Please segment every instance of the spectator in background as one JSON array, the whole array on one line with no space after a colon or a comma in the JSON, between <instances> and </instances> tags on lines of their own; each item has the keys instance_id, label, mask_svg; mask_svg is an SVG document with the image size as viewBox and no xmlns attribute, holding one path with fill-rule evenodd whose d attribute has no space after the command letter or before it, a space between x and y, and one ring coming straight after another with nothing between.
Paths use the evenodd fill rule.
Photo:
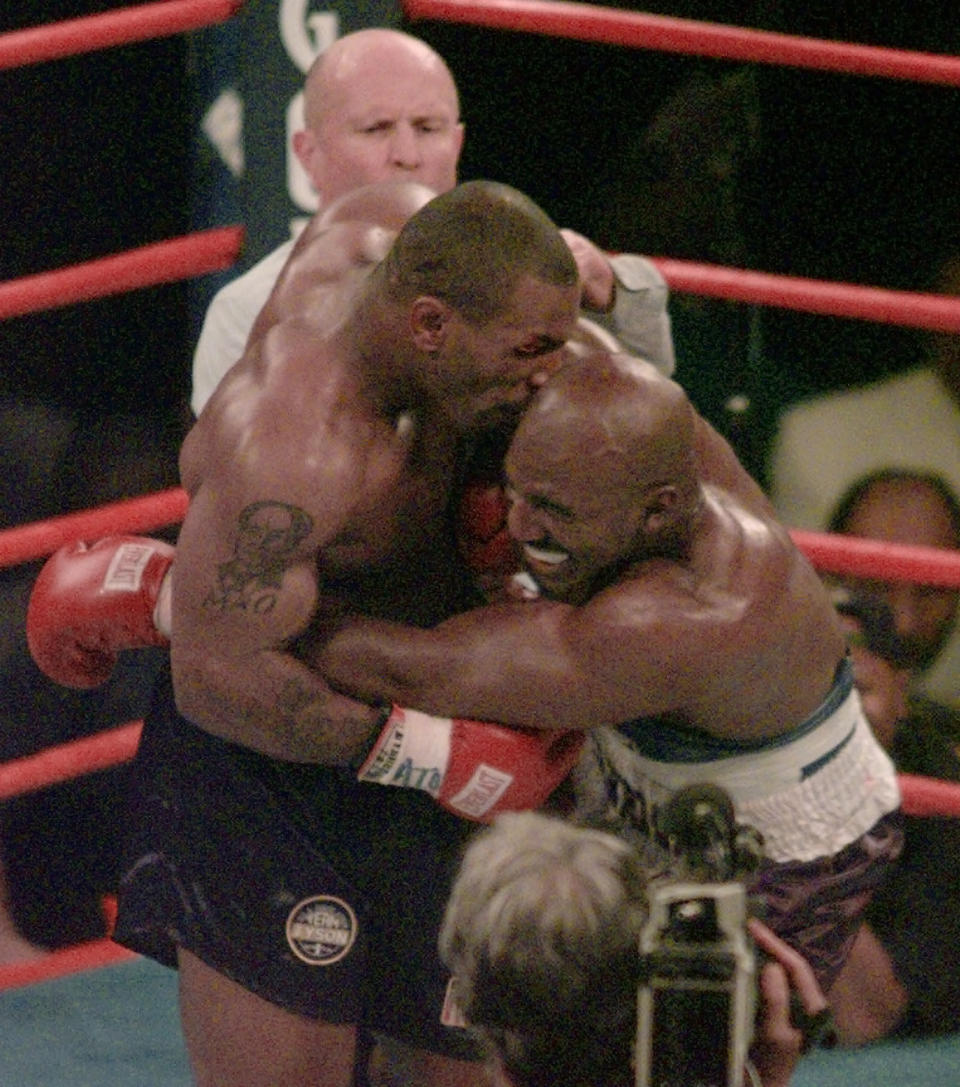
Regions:
<instances>
[{"instance_id":1,"label":"spectator in background","mask_svg":"<svg viewBox=\"0 0 960 1087\"><path fill-rule=\"evenodd\" d=\"M375 28L358 31L339 39L317 58L307 75L304 91L304 128L293 135L293 149L319 195L318 215L344 194L363 185L387 180L415 180L440 193L454 187L465 129L459 118L458 92L451 73L442 58L423 41L391 29ZM656 268L642 257L624 253L610 259L583 236L565 229L564 234L577 260L590 319L669 375L674 367L666 285ZM221 378L244 351L250 330L296 242L292 238L217 293L210 304L195 352L191 406L198 415Z\"/></svg>"},{"instance_id":2,"label":"spectator in background","mask_svg":"<svg viewBox=\"0 0 960 1087\"><path fill-rule=\"evenodd\" d=\"M911 582L845 578L844 584L864 591L886 603L911 670L911 712L935 719L955 744L960 742L960 703L943 704L922 692L930 687L960 687L960 637L957 630L957 615L960 604L960 590ZM858 479L841 497L826 526L832 532L898 543L960 550L960 501L941 475L902 469L883 469ZM940 676L940 683L926 683L928 676Z\"/></svg>"},{"instance_id":3,"label":"spectator in background","mask_svg":"<svg viewBox=\"0 0 960 1087\"><path fill-rule=\"evenodd\" d=\"M957 919L960 915L960 820L948 817L905 817L905 845L900 859L867 908L866 918L843 969L829 992L840 1040L851 1046L890 1035L904 1039L960 1031L960 944ZM960 783L960 760L951 745L927 717L912 715L907 700L913 653L897 634L890 610L882 600L840 589L836 603L848 633L855 678L865 710L880 742L887 748L899 772L924 775Z\"/></svg>"},{"instance_id":4,"label":"spectator in background","mask_svg":"<svg viewBox=\"0 0 960 1087\"><path fill-rule=\"evenodd\" d=\"M634 1083L632 1056L637 1025L638 938L647 917L647 877L635 848L616 835L537 812L503 815L469 844L449 900L440 940L441 955L453 975L449 1002L484 1042L491 1058L492 1082L498 1087L628 1087ZM764 1087L785 1087L803 1048L803 1034L789 1022L788 993L792 988L808 1017L824 1011L826 1002L804 960L760 925L750 922L755 940L771 956L760 977L761 1012L751 1055Z\"/></svg>"},{"instance_id":5,"label":"spectator in background","mask_svg":"<svg viewBox=\"0 0 960 1087\"><path fill-rule=\"evenodd\" d=\"M911 675L910 654L894 627L892 611L882 599L838 585L832 590L836 606L847 634L854 671L854 680L871 727L881 744L890 752L900 723L909 715L908 695Z\"/></svg>"},{"instance_id":6,"label":"spectator in background","mask_svg":"<svg viewBox=\"0 0 960 1087\"><path fill-rule=\"evenodd\" d=\"M769 462L770 494L781 518L792 527L823 531L828 526L831 512L845 491L863 476L886 467L939 475L956 492L960 492L960 334L937 333L926 336L926 358L914 368L863 387L829 393L792 407L782 415ZM923 681L926 693L947 703L960 704L960 638L955 637ZM943 294L960 295L960 254L955 251L941 263L931 289ZM929 543L928 537L902 537L898 542Z\"/></svg>"},{"instance_id":7,"label":"spectator in background","mask_svg":"<svg viewBox=\"0 0 960 1087\"><path fill-rule=\"evenodd\" d=\"M751 229L750 188L760 154L761 107L757 73L751 66L712 68L697 63L687 75L665 78L655 92L639 93L631 123L619 125L611 139L615 150L600 160L603 182L596 236L613 249L634 249L678 259L742 268L763 267L756 229ZM684 292L671 297L671 324L682 381L700 413L731 442L741 462L756 479L762 479L764 453L781 405L799 395L793 371L770 362L761 349L760 312L756 306ZM641 125L653 97L659 102Z\"/></svg>"}]
</instances>

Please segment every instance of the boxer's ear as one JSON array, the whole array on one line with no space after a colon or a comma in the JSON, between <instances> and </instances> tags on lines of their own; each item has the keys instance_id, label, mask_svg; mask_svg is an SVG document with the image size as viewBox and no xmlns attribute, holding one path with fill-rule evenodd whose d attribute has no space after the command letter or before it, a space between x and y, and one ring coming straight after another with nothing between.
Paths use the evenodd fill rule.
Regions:
<instances>
[{"instance_id":1,"label":"boxer's ear","mask_svg":"<svg viewBox=\"0 0 960 1087\"><path fill-rule=\"evenodd\" d=\"M651 535L657 535L672 527L676 520L680 506L679 492L675 486L669 484L665 484L652 489L645 497L645 501L643 524L645 532Z\"/></svg>"},{"instance_id":2,"label":"boxer's ear","mask_svg":"<svg viewBox=\"0 0 960 1087\"><path fill-rule=\"evenodd\" d=\"M448 305L434 296L420 296L412 303L410 311L410 328L416 346L425 351L436 351L442 346L446 337L448 325L452 311Z\"/></svg>"},{"instance_id":3,"label":"boxer's ear","mask_svg":"<svg viewBox=\"0 0 960 1087\"><path fill-rule=\"evenodd\" d=\"M317 179L323 164L323 153L314 132L308 129L302 129L294 132L291 143L294 153L301 167L309 179L311 184L314 188L318 187Z\"/></svg>"}]
</instances>

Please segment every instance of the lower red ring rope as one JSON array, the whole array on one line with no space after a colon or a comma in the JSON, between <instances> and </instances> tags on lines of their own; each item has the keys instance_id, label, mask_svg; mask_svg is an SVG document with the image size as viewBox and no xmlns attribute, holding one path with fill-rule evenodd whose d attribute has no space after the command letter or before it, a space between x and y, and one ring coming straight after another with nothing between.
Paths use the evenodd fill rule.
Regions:
<instances>
[{"instance_id":1,"label":"lower red ring rope","mask_svg":"<svg viewBox=\"0 0 960 1087\"><path fill-rule=\"evenodd\" d=\"M104 967L138 958L137 954L105 937L50 952L41 958L0 967L0 991L24 987L71 974Z\"/></svg>"},{"instance_id":2,"label":"lower red ring rope","mask_svg":"<svg viewBox=\"0 0 960 1087\"><path fill-rule=\"evenodd\" d=\"M142 730L142 721L135 721L96 734L53 746L35 754L11 760L0 765L0 801L118 765L133 760Z\"/></svg>"},{"instance_id":3,"label":"lower red ring rope","mask_svg":"<svg viewBox=\"0 0 960 1087\"><path fill-rule=\"evenodd\" d=\"M103 967L137 958L134 953L106 938L52 952L37 960L0 967L0 991L27 986L75 973ZM902 808L905 814L917 816L949 816L960 817L960 785L914 775L899 775L902 798ZM6 768L0 766L0 776Z\"/></svg>"}]
</instances>

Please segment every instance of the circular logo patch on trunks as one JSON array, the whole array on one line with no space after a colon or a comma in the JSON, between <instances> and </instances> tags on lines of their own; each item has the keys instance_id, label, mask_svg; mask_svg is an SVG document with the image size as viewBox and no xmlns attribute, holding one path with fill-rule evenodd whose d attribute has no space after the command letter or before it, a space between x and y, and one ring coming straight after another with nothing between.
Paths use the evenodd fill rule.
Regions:
<instances>
[{"instance_id":1,"label":"circular logo patch on trunks","mask_svg":"<svg viewBox=\"0 0 960 1087\"><path fill-rule=\"evenodd\" d=\"M330 965L340 960L349 952L355 941L358 927L355 913L347 903L336 897L325 895L316 895L304 899L291 910L286 923L286 935L289 946L296 956L309 965Z\"/></svg>"}]
</instances>

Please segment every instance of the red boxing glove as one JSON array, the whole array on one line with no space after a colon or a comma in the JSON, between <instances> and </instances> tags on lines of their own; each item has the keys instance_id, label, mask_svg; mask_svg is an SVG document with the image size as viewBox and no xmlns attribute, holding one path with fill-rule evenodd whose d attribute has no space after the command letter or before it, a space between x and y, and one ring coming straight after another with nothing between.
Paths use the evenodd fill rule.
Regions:
<instances>
[{"instance_id":1,"label":"red boxing glove","mask_svg":"<svg viewBox=\"0 0 960 1087\"><path fill-rule=\"evenodd\" d=\"M460 505L458 527L458 545L468 566L483 584L499 589L501 582L520 569L519 554L507 528L507 514L510 507L501 484L476 479L465 484Z\"/></svg>"},{"instance_id":2,"label":"red boxing glove","mask_svg":"<svg viewBox=\"0 0 960 1087\"><path fill-rule=\"evenodd\" d=\"M155 627L154 614L163 581L175 557L175 548L163 541L131 536L107 537L88 547L82 540L64 546L47 560L33 587L27 611L26 632L31 655L42 672L61 685L76 688L93 688L103 683L112 675L120 650L168 645L168 638Z\"/></svg>"},{"instance_id":3,"label":"red boxing glove","mask_svg":"<svg viewBox=\"0 0 960 1087\"><path fill-rule=\"evenodd\" d=\"M536 809L544 803L577 763L584 741L584 732L569 730L540 730L508 727L491 723L435 717L413 710L393 706L382 731L358 773L358 781L425 790L454 815L486 823L502 812Z\"/></svg>"}]
</instances>

